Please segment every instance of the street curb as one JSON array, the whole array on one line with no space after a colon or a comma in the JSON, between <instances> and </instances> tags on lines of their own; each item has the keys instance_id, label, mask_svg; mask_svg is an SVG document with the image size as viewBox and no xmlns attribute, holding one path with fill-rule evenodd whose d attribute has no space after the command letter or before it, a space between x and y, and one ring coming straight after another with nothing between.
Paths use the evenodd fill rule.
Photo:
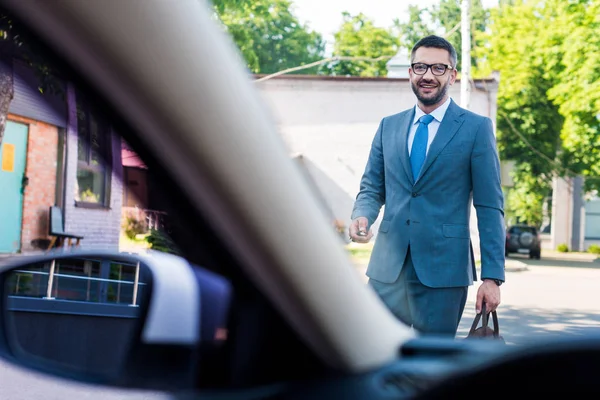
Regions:
<instances>
[{"instance_id":1,"label":"street curb","mask_svg":"<svg viewBox=\"0 0 600 400\"><path fill-rule=\"evenodd\" d=\"M511 260L510 263L505 263L505 272L519 272L528 271L530 267L526 264L522 262L514 260ZM479 273L481 270L480 265L475 268Z\"/></svg>"},{"instance_id":2,"label":"street curb","mask_svg":"<svg viewBox=\"0 0 600 400\"><path fill-rule=\"evenodd\" d=\"M529 269L528 265L523 267L505 267L505 272L521 272L528 271Z\"/></svg>"}]
</instances>

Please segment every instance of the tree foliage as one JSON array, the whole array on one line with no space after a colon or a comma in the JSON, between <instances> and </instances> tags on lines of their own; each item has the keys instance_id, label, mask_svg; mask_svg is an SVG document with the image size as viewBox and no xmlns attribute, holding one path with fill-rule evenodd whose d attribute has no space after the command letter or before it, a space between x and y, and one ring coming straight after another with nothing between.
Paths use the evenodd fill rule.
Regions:
<instances>
[{"instance_id":1,"label":"tree foliage","mask_svg":"<svg viewBox=\"0 0 600 400\"><path fill-rule=\"evenodd\" d=\"M181 255L181 251L174 242L169 235L169 234L162 230L152 229L146 239L149 244L151 249L177 255Z\"/></svg>"},{"instance_id":2,"label":"tree foliage","mask_svg":"<svg viewBox=\"0 0 600 400\"><path fill-rule=\"evenodd\" d=\"M397 19L395 23L401 35L402 46L410 50L419 39L430 34L437 34L445 37L454 47L457 52L458 60L458 70L461 70L462 44L462 35L460 27L461 19L461 0L440 0L439 4L429 8L412 5L408 6L408 21L401 24ZM483 8L481 0L471 0L470 15L470 21L471 43L473 48L484 47L487 40L481 35L486 31L489 17L489 11ZM478 59L472 55L473 75L477 72Z\"/></svg>"},{"instance_id":3,"label":"tree foliage","mask_svg":"<svg viewBox=\"0 0 600 400\"><path fill-rule=\"evenodd\" d=\"M551 4L559 11L552 25L558 27L552 50L561 56L560 61L553 72L557 75L557 82L548 92L548 96L559 108L559 113L564 119L561 136L564 151L569 157L569 168L574 172L588 177L587 189L600 189L600 107L600 35L600 0L565 2L554 0Z\"/></svg>"},{"instance_id":4,"label":"tree foliage","mask_svg":"<svg viewBox=\"0 0 600 400\"><path fill-rule=\"evenodd\" d=\"M458 58L458 70L461 71L462 57L462 36L461 27L457 25L461 22L461 0L441 0L439 4L432 9L431 14L432 18L442 29L444 34L448 34L447 39L453 45L457 52ZM489 12L483 8L481 0L471 0L470 13L470 31L471 47L475 49L484 46L486 41L481 35L486 29L488 22ZM472 52L471 63L474 73L478 64L478 60Z\"/></svg>"},{"instance_id":5,"label":"tree foliage","mask_svg":"<svg viewBox=\"0 0 600 400\"><path fill-rule=\"evenodd\" d=\"M543 221L543 204L550 192L551 188L550 181L541 175L537 175L533 173L531 164L527 163L516 164L515 173L515 186L509 190L507 194L505 207L508 214L518 218L519 221L528 223L539 227Z\"/></svg>"},{"instance_id":6,"label":"tree foliage","mask_svg":"<svg viewBox=\"0 0 600 400\"><path fill-rule=\"evenodd\" d=\"M416 42L421 39L421 38L435 33L435 25L431 20L431 13L425 8L421 8L417 5L408 5L408 20L402 24L397 18L393 21L400 34L401 46L410 51Z\"/></svg>"},{"instance_id":7,"label":"tree foliage","mask_svg":"<svg viewBox=\"0 0 600 400\"><path fill-rule=\"evenodd\" d=\"M346 56L371 58L388 57L376 62L368 61L347 61L343 60L334 62L324 68L325 73L332 75L372 77L387 75L387 61L397 53L400 42L392 27L388 29L375 26L374 22L362 13L354 16L344 11L343 21L339 30L334 34L335 40L333 56Z\"/></svg>"},{"instance_id":8,"label":"tree foliage","mask_svg":"<svg viewBox=\"0 0 600 400\"><path fill-rule=\"evenodd\" d=\"M502 159L515 161L517 166L514 172L515 186L508 195L507 205L521 218L531 223L539 223L543 201L551 192L551 179L555 176L565 177L580 174L591 178L586 181L587 189L598 188L600 183L595 177L600 175L600 57L598 51L600 44L597 34L600 22L600 0L583 0L568 2L557 0L516 0L502 4L492 11L489 32L481 37L488 45L478 49L477 55L484 65L481 69L500 71L500 81L497 102L498 109L497 130L499 151Z\"/></svg>"},{"instance_id":9,"label":"tree foliage","mask_svg":"<svg viewBox=\"0 0 600 400\"><path fill-rule=\"evenodd\" d=\"M324 51L324 42L321 35L311 30L306 25L302 25L293 13L291 0L253 0L252 2L236 0L218 0L213 3L216 14L236 44L247 64L248 69L253 73L270 74L289 68L307 64L322 59ZM299 72L307 74L317 72L317 67Z\"/></svg>"},{"instance_id":10,"label":"tree foliage","mask_svg":"<svg viewBox=\"0 0 600 400\"><path fill-rule=\"evenodd\" d=\"M559 149L559 138L563 119L558 112L558 107L547 97L547 92L554 84L555 76L546 72L546 63L549 58L542 47L538 36L543 28L543 17L537 13L535 5L522 3L511 6L504 6L492 11L492 22L486 38L489 45L479 53L486 61L490 68L500 71L500 83L497 98L498 109L497 134L500 157L505 160L513 160L517 162L513 175L515 187L507 196L507 205L519 218L533 224L541 223L541 212L544 199L551 192L551 179L557 166L547 160L557 160Z\"/></svg>"}]
</instances>

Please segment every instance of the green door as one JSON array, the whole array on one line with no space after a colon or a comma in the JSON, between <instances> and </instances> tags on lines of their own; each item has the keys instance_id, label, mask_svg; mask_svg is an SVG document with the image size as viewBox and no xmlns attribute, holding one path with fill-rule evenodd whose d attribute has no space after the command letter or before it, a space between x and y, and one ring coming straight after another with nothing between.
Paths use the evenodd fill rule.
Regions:
<instances>
[{"instance_id":1,"label":"green door","mask_svg":"<svg viewBox=\"0 0 600 400\"><path fill-rule=\"evenodd\" d=\"M0 149L0 253L14 253L19 251L21 247L21 234L23 199L23 185L25 169L27 147L28 125L7 121L3 139Z\"/></svg>"}]
</instances>

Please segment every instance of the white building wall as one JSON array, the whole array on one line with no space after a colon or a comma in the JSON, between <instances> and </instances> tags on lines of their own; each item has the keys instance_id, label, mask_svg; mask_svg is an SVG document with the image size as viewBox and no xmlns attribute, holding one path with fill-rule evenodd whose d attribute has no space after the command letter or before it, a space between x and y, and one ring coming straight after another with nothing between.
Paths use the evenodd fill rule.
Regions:
<instances>
[{"instance_id":1,"label":"white building wall","mask_svg":"<svg viewBox=\"0 0 600 400\"><path fill-rule=\"evenodd\" d=\"M549 248L555 250L560 244L566 244L570 251L585 251L590 244L600 240L600 236L595 237L594 219L593 214L593 210L595 206L593 201L586 203L583 199L583 180L580 176L573 178L553 178L552 216Z\"/></svg>"},{"instance_id":2,"label":"white building wall","mask_svg":"<svg viewBox=\"0 0 600 400\"><path fill-rule=\"evenodd\" d=\"M584 239L584 249L587 250L590 245L594 244L600 246L600 198L596 196L587 200L585 203L585 216Z\"/></svg>"},{"instance_id":3,"label":"white building wall","mask_svg":"<svg viewBox=\"0 0 600 400\"><path fill-rule=\"evenodd\" d=\"M551 248L555 249L558 245L563 244L569 245L570 238L572 234L572 220L571 216L572 212L572 200L570 184L569 180L567 180L560 178L555 178L553 181L552 222L551 235Z\"/></svg>"}]
</instances>

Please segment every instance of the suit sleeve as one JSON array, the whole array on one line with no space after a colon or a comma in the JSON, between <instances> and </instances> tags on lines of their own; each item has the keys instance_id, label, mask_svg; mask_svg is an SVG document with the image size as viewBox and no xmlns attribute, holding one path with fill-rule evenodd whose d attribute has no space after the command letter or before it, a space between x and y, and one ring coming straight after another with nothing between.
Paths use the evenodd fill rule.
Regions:
<instances>
[{"instance_id":1,"label":"suit sleeve","mask_svg":"<svg viewBox=\"0 0 600 400\"><path fill-rule=\"evenodd\" d=\"M360 189L355 202L351 218L354 219L362 216L367 218L369 222L370 227L377 218L381 209L385 201L385 170L382 142L382 136L385 118L380 124L373 140L368 160L360 184Z\"/></svg>"},{"instance_id":2,"label":"suit sleeve","mask_svg":"<svg viewBox=\"0 0 600 400\"><path fill-rule=\"evenodd\" d=\"M505 280L505 258L504 254L505 242L504 198L501 186L500 165L492 123L489 118L485 118L477 132L471 158L471 173L473 192L473 202L477 215L481 254L481 278Z\"/></svg>"}]
</instances>

